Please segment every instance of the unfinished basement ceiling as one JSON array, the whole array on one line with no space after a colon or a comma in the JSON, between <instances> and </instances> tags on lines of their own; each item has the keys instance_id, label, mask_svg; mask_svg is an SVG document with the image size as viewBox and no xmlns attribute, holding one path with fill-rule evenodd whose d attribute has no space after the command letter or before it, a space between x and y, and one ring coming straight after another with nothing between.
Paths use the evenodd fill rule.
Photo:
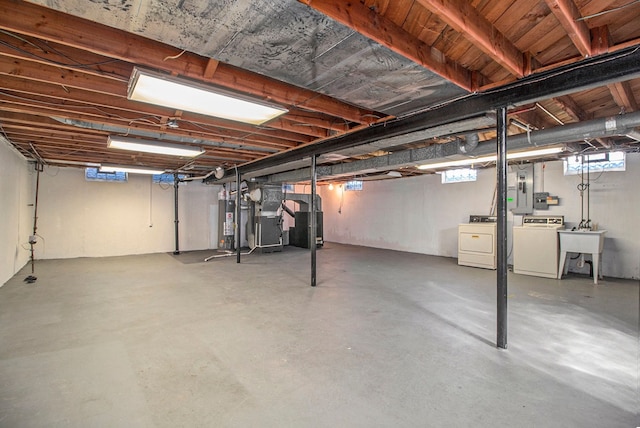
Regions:
<instances>
[{"instance_id":1,"label":"unfinished basement ceiling","mask_svg":"<svg viewBox=\"0 0 640 428\"><path fill-rule=\"evenodd\" d=\"M342 2L333 0L226 1L162 0L40 0L36 1L0 0L0 124L5 137L25 156L52 164L68 162L114 163L155 167L199 173L249 162L309 144L320 144L339 135L354 134L374 124L406 116L476 92L480 93L532 75L586 59L640 45L640 2L599 0L454 1L416 0ZM126 100L127 83L134 66L186 77L278 104L290 110L285 116L261 126L251 126ZM637 111L640 100L640 79L631 78L509 110L510 123L529 126L532 131ZM202 147L207 153L192 160L140 153L117 152L106 147L107 136L115 134ZM386 154L382 143L348 151L349 156L324 156L325 162L345 162ZM418 148L464 138L464 134L435 136L424 140L405 138L406 145L393 150ZM608 136L584 143L595 149L636 142L624 136ZM494 137L486 124L473 130L485 140ZM510 125L509 134L523 133L522 127ZM404 175L420 173L411 167ZM174 119L180 127L167 126Z\"/></svg>"}]
</instances>

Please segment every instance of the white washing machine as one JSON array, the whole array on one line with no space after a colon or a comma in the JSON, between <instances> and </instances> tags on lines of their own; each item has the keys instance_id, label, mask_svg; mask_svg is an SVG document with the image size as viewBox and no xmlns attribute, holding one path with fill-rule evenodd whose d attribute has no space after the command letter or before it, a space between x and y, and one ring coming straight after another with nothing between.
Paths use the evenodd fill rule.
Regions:
<instances>
[{"instance_id":1,"label":"white washing machine","mask_svg":"<svg viewBox=\"0 0 640 428\"><path fill-rule=\"evenodd\" d=\"M558 230L564 229L564 216L524 216L522 226L513 226L513 273L550 278L557 278L559 255L559 243Z\"/></svg>"},{"instance_id":2,"label":"white washing machine","mask_svg":"<svg viewBox=\"0 0 640 428\"><path fill-rule=\"evenodd\" d=\"M472 215L468 224L460 224L458 230L458 264L460 265L484 268L489 269L496 269L497 254L496 253L496 220L496 216L484 216Z\"/></svg>"}]
</instances>

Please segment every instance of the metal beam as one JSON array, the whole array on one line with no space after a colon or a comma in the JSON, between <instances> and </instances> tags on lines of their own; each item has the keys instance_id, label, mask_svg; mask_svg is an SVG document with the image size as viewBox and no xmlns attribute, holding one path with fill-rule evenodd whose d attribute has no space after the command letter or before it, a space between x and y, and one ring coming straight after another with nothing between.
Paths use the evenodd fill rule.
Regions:
<instances>
[{"instance_id":1,"label":"metal beam","mask_svg":"<svg viewBox=\"0 0 640 428\"><path fill-rule=\"evenodd\" d=\"M173 254L176 255L180 254L179 245L179 199L178 201L179 195L179 177L177 173L174 176L174 210L175 244L175 249Z\"/></svg>"},{"instance_id":2,"label":"metal beam","mask_svg":"<svg viewBox=\"0 0 640 428\"><path fill-rule=\"evenodd\" d=\"M373 125L360 131L302 146L238 166L242 174L280 165L285 162L291 162L315 155L329 153L373 142L385 138L389 138L457 121L471 118L492 111L501 106L518 106L626 80L640 77L640 46L635 46L595 57L537 74L528 76L517 81L482 93L473 94L440 107L431 109L411 116Z\"/></svg>"},{"instance_id":3,"label":"metal beam","mask_svg":"<svg viewBox=\"0 0 640 428\"><path fill-rule=\"evenodd\" d=\"M310 231L309 231L311 255L311 286L316 287L316 263L317 231L317 224L316 213L317 209L316 204L316 195L317 173L316 168L317 158L314 154L311 159L311 193L310 222Z\"/></svg>"},{"instance_id":4,"label":"metal beam","mask_svg":"<svg viewBox=\"0 0 640 428\"><path fill-rule=\"evenodd\" d=\"M241 227L240 223L241 209L241 173L239 169L236 169L236 196L235 213L236 253L236 262L239 264L241 261Z\"/></svg>"},{"instance_id":5,"label":"metal beam","mask_svg":"<svg viewBox=\"0 0 640 428\"><path fill-rule=\"evenodd\" d=\"M387 155L375 157L332 165L318 166L317 171L318 177L339 177L385 171L437 161L462 159L495 153L496 139L481 142L473 151L463 154L459 149L460 143L456 141L420 148L397 151ZM529 134L523 133L509 137L508 145L510 150L525 149L532 146L541 147L590 139L627 135L635 128L640 127L640 112L634 112L621 115L602 118L536 131ZM275 183L304 181L309 179L311 169L307 167L291 171L268 175L268 181Z\"/></svg>"},{"instance_id":6,"label":"metal beam","mask_svg":"<svg viewBox=\"0 0 640 428\"><path fill-rule=\"evenodd\" d=\"M507 136L506 107L502 107L497 109L497 185L497 302L497 346L503 349L507 349L507 208Z\"/></svg>"}]
</instances>

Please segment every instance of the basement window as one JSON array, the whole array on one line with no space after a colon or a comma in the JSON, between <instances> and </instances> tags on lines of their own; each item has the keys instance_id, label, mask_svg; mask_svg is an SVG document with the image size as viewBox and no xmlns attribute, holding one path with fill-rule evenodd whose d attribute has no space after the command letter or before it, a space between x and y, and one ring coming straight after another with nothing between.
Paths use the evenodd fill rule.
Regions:
<instances>
[{"instance_id":1,"label":"basement window","mask_svg":"<svg viewBox=\"0 0 640 428\"><path fill-rule=\"evenodd\" d=\"M597 153L585 155L570 156L564 160L564 175L578 175L583 173L589 173L594 172L598 173L612 171L626 171L626 163L625 152L609 152L607 153Z\"/></svg>"},{"instance_id":2,"label":"basement window","mask_svg":"<svg viewBox=\"0 0 640 428\"><path fill-rule=\"evenodd\" d=\"M362 191L363 189L363 183L362 181L352 180L354 181L349 181L344 184L344 191Z\"/></svg>"},{"instance_id":3,"label":"basement window","mask_svg":"<svg viewBox=\"0 0 640 428\"><path fill-rule=\"evenodd\" d=\"M156 174L152 175L152 182L155 184L169 184L173 185L174 183L174 174L166 173L162 174ZM179 174L178 176L180 181L181 180L187 177L187 176L183 174Z\"/></svg>"},{"instance_id":4,"label":"basement window","mask_svg":"<svg viewBox=\"0 0 640 428\"><path fill-rule=\"evenodd\" d=\"M469 168L462 168L460 169L447 170L440 172L443 185L444 184L464 182L473 182L477 181L477 170Z\"/></svg>"},{"instance_id":5,"label":"basement window","mask_svg":"<svg viewBox=\"0 0 640 428\"><path fill-rule=\"evenodd\" d=\"M85 168L85 179L88 181L113 182L127 182L127 172L101 172L96 168Z\"/></svg>"}]
</instances>

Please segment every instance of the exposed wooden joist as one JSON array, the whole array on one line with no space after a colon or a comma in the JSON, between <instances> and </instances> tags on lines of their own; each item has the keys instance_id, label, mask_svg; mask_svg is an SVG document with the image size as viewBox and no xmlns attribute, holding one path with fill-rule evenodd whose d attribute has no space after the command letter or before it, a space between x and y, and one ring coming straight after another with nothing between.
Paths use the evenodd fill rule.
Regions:
<instances>
[{"instance_id":1,"label":"exposed wooden joist","mask_svg":"<svg viewBox=\"0 0 640 428\"><path fill-rule=\"evenodd\" d=\"M68 131L44 129L37 128L38 124L38 117L34 117L33 122L29 125L17 125L9 124L5 127L6 132L10 134L12 142L27 141L42 141L53 144L62 143L74 144L78 147L96 145L99 147L106 147L107 133L101 135L83 134L79 135L75 129ZM240 159L254 159L263 155L254 151L231 148L211 146L202 147L208 152L219 154L233 155ZM68 129L73 129L70 125Z\"/></svg>"},{"instance_id":2,"label":"exposed wooden joist","mask_svg":"<svg viewBox=\"0 0 640 428\"><path fill-rule=\"evenodd\" d=\"M591 118L575 101L570 95L564 95L566 96L557 97L552 100L558 105L571 117L576 121L583 121L591 119Z\"/></svg>"},{"instance_id":3,"label":"exposed wooden joist","mask_svg":"<svg viewBox=\"0 0 640 428\"><path fill-rule=\"evenodd\" d=\"M625 112L638 111L638 103L628 82L619 82L608 85L608 89L609 89L613 98L617 105L624 109Z\"/></svg>"},{"instance_id":4,"label":"exposed wooden joist","mask_svg":"<svg viewBox=\"0 0 640 428\"><path fill-rule=\"evenodd\" d=\"M10 112L24 114L28 114L45 118L60 116L73 121L79 121L91 123L97 128L108 127L115 127L125 129L130 131L137 130L154 133L158 132L159 125L129 118L88 115L81 112L62 112L51 106L41 106L24 103L9 103L0 97L0 107L3 112ZM167 135L188 136L192 138L200 138L223 142L236 145L240 148L247 145L278 150L288 149L296 146L288 142L281 140L258 135L233 133L222 130L218 131L198 131L180 132L167 129L162 132ZM82 132L91 128L82 128Z\"/></svg>"},{"instance_id":5,"label":"exposed wooden joist","mask_svg":"<svg viewBox=\"0 0 640 428\"><path fill-rule=\"evenodd\" d=\"M439 50L421 41L398 25L359 2L347 2L332 0L298 0L314 9L403 56L459 86L468 91L473 91L477 89L473 84L471 73L463 67L450 60Z\"/></svg>"},{"instance_id":6,"label":"exposed wooden joist","mask_svg":"<svg viewBox=\"0 0 640 428\"><path fill-rule=\"evenodd\" d=\"M277 118L279 119L272 120L268 123L268 127L278 129L289 131L295 133L313 137L318 138L323 138L329 135L328 134L327 130L318 127L312 126L297 126L293 123L289 121L284 118Z\"/></svg>"},{"instance_id":7,"label":"exposed wooden joist","mask_svg":"<svg viewBox=\"0 0 640 428\"><path fill-rule=\"evenodd\" d=\"M71 85L64 86L59 83L66 80L52 78L53 82L47 82L48 72L59 73L57 68L39 64L33 64L23 61L18 72L5 75L3 81L3 89L18 92L23 94L42 95L54 98L51 102L58 100L66 107L70 107L76 104L77 110L92 110L96 112L110 110L114 116L128 116L132 114L140 116L174 117L173 110L157 106L129 101L125 98L112 93L105 93L102 78L93 75L83 79L67 79ZM310 137L309 132L303 133L301 129L285 129L276 122L259 128L237 122L218 119L192 113L183 113L179 116L181 121L198 125L260 135L265 135L271 138L279 138L299 144L311 141L315 138L325 135L319 131ZM3 59L0 55L0 75L4 74ZM93 86L102 88L103 92L96 93L92 92ZM115 87L111 88L121 92L125 87ZM79 76L83 73L76 73L72 76Z\"/></svg>"},{"instance_id":8,"label":"exposed wooden joist","mask_svg":"<svg viewBox=\"0 0 640 428\"><path fill-rule=\"evenodd\" d=\"M584 21L578 20L582 17L578 8L572 0L545 0L550 9L562 26L582 56L592 56L592 48L590 36L590 30Z\"/></svg>"},{"instance_id":9,"label":"exposed wooden joist","mask_svg":"<svg viewBox=\"0 0 640 428\"><path fill-rule=\"evenodd\" d=\"M285 163L297 161L309 156L329 153L373 142L385 138L389 138L476 116L481 113L494 110L496 106L511 105L517 106L537 102L541 100L587 90L606 84L640 78L640 53L638 49L628 48L626 52L602 57L585 59L579 65L564 67L554 73L549 73L545 76L529 76L518 81L487 93L479 93L444 105L438 108L383 124L368 127L356 132L307 145L303 145L285 152L275 154L238 167L242 173L258 171Z\"/></svg>"},{"instance_id":10,"label":"exposed wooden joist","mask_svg":"<svg viewBox=\"0 0 640 428\"><path fill-rule=\"evenodd\" d=\"M607 85L607 86L616 104L627 112L638 110L638 104L628 82L617 82ZM607 27L599 27L594 30L594 41L598 54L611 50L611 38ZM639 44L640 41L636 40Z\"/></svg>"},{"instance_id":11,"label":"exposed wooden joist","mask_svg":"<svg viewBox=\"0 0 640 428\"><path fill-rule=\"evenodd\" d=\"M343 133L349 131L350 125L344 121L334 118L323 117L318 113L294 109L284 116L284 119L301 124L307 124L326 129L331 131Z\"/></svg>"},{"instance_id":12,"label":"exposed wooden joist","mask_svg":"<svg viewBox=\"0 0 640 428\"><path fill-rule=\"evenodd\" d=\"M31 61L43 64L57 66L69 70L74 70L120 81L127 82L132 70L132 64L119 60L102 56L86 51L51 42L46 42L36 38L3 30L0 34L0 54L7 57Z\"/></svg>"},{"instance_id":13,"label":"exposed wooden joist","mask_svg":"<svg viewBox=\"0 0 640 428\"><path fill-rule=\"evenodd\" d=\"M16 76L27 79L59 85L63 88L77 88L99 93L115 95L120 94L126 98L126 91L127 83L89 75L78 71L68 70L58 67L0 56L0 75Z\"/></svg>"},{"instance_id":14,"label":"exposed wooden joist","mask_svg":"<svg viewBox=\"0 0 640 428\"><path fill-rule=\"evenodd\" d=\"M511 73L518 77L524 76L524 61L523 54L498 30L466 0L417 0L420 4L438 14L439 18L455 29Z\"/></svg>"},{"instance_id":15,"label":"exposed wooden joist","mask_svg":"<svg viewBox=\"0 0 640 428\"><path fill-rule=\"evenodd\" d=\"M591 35L591 49L592 55L597 55L608 52L611 44L609 31L607 26L602 26L594 28L590 31Z\"/></svg>"},{"instance_id":16,"label":"exposed wooden joist","mask_svg":"<svg viewBox=\"0 0 640 428\"><path fill-rule=\"evenodd\" d=\"M301 106L307 109L345 118L350 121L363 124L375 122L385 117L377 112L357 107L316 92L300 88L245 70L220 62L210 80L204 77L209 62L208 58L188 52L178 55L181 51L168 45L97 23L69 15L37 5L17 0L1 0L0 5L0 28L85 50L104 56L170 72L222 86L286 105Z\"/></svg>"}]
</instances>

